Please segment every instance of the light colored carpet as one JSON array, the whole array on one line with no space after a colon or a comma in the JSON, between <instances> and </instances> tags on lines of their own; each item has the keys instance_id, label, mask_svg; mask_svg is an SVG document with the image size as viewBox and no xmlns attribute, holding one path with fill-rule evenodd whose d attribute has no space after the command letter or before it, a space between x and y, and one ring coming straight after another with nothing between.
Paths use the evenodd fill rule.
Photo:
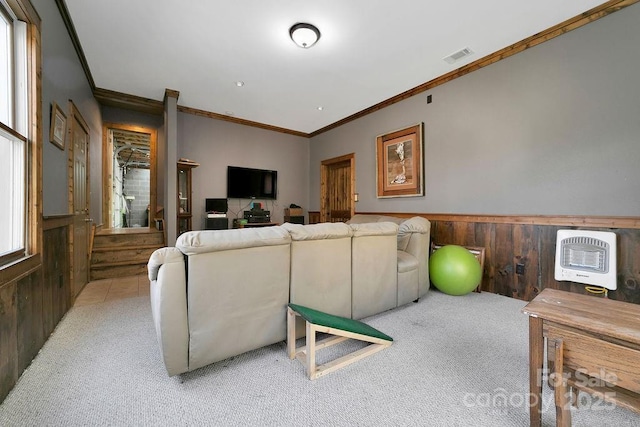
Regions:
<instances>
[{"instance_id":1,"label":"light colored carpet","mask_svg":"<svg viewBox=\"0 0 640 427\"><path fill-rule=\"evenodd\" d=\"M244 354L178 377L168 378L161 361L152 322L148 296L72 308L0 408L0 426L171 426L175 425L246 426L528 426L527 398L528 388L528 319L520 311L525 302L488 293L454 297L432 291L419 302L371 317L365 321L395 339L393 346L374 355L315 381L309 381L300 362L287 359L285 343L281 343ZM591 409L582 408L573 412L573 426L640 426L640 417L623 409L602 405ZM555 425L552 393L544 390L544 425ZM339 348L319 352L326 358L334 356L331 352L346 351Z\"/></svg>"}]
</instances>

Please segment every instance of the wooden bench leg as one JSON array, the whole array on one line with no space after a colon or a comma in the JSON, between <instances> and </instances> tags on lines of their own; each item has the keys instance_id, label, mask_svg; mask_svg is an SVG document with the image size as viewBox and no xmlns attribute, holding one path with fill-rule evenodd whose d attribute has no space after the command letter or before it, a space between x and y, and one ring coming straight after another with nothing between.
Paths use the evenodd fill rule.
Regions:
<instances>
[{"instance_id":1,"label":"wooden bench leg","mask_svg":"<svg viewBox=\"0 0 640 427\"><path fill-rule=\"evenodd\" d=\"M306 321L306 365L308 373L309 379L315 379L316 375L316 333L313 323Z\"/></svg>"},{"instance_id":2,"label":"wooden bench leg","mask_svg":"<svg viewBox=\"0 0 640 427\"><path fill-rule=\"evenodd\" d=\"M570 402L569 398L570 392L566 379L563 374L563 355L564 345L562 340L555 340L555 367L554 371L555 375L555 390L554 394L556 410L556 427L571 427L571 419Z\"/></svg>"},{"instance_id":3,"label":"wooden bench leg","mask_svg":"<svg viewBox=\"0 0 640 427\"><path fill-rule=\"evenodd\" d=\"M296 313L291 308L287 308L287 352L290 359L294 359L296 356Z\"/></svg>"}]
</instances>

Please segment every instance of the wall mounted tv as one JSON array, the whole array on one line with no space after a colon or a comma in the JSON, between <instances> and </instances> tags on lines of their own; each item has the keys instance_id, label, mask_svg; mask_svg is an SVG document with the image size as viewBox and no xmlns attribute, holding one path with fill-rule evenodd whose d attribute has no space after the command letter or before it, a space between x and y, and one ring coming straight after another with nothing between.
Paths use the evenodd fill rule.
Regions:
<instances>
[{"instance_id":1,"label":"wall mounted tv","mask_svg":"<svg viewBox=\"0 0 640 427\"><path fill-rule=\"evenodd\" d=\"M277 171L228 166L227 177L227 198L254 199L276 199L277 193Z\"/></svg>"}]
</instances>

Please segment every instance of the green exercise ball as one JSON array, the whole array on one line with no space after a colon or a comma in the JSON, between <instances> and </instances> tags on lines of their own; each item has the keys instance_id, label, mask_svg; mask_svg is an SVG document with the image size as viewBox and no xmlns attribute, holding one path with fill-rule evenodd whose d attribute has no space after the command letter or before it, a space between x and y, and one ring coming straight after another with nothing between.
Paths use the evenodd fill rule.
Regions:
<instances>
[{"instance_id":1,"label":"green exercise ball","mask_svg":"<svg viewBox=\"0 0 640 427\"><path fill-rule=\"evenodd\" d=\"M475 289L480 283L482 278L482 273L480 264L474 255L464 247L455 245L446 245L436 250L431 256L429 262L429 272L431 281L437 289L444 293L451 295L464 295L469 293Z\"/></svg>"}]
</instances>

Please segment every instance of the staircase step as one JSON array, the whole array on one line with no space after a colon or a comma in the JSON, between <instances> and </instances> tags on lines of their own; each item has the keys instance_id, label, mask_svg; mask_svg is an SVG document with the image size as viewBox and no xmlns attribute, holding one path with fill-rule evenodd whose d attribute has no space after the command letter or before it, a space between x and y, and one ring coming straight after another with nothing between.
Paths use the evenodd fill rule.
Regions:
<instances>
[{"instance_id":1,"label":"staircase step","mask_svg":"<svg viewBox=\"0 0 640 427\"><path fill-rule=\"evenodd\" d=\"M115 245L117 246L108 246L94 247L93 250L95 252L103 252L118 251L122 251L124 247ZM141 250L152 249L154 250L163 247L162 245L154 244L149 244L141 245L135 244L135 248L131 248L131 250Z\"/></svg>"},{"instance_id":2,"label":"staircase step","mask_svg":"<svg viewBox=\"0 0 640 427\"><path fill-rule=\"evenodd\" d=\"M164 246L164 237L162 232L147 232L145 233L115 234L96 234L94 238L94 250L99 248L108 247L120 247L140 246L151 245Z\"/></svg>"},{"instance_id":3,"label":"staircase step","mask_svg":"<svg viewBox=\"0 0 640 427\"><path fill-rule=\"evenodd\" d=\"M118 265L102 266L99 268L91 268L90 276L90 280L97 280L132 276L143 275L147 274L146 264L127 264L123 265Z\"/></svg>"},{"instance_id":4,"label":"staircase step","mask_svg":"<svg viewBox=\"0 0 640 427\"><path fill-rule=\"evenodd\" d=\"M121 266L140 265L145 265L146 267L147 262L127 261L115 261L113 262L104 262L97 264L92 265L93 270L94 269L104 269L108 268Z\"/></svg>"},{"instance_id":5,"label":"staircase step","mask_svg":"<svg viewBox=\"0 0 640 427\"><path fill-rule=\"evenodd\" d=\"M90 274L91 280L122 277L137 275L143 275L147 273L147 264L152 252L164 246L164 232L146 228L126 228L128 229L105 230L95 233L91 258Z\"/></svg>"},{"instance_id":6,"label":"staircase step","mask_svg":"<svg viewBox=\"0 0 640 427\"><path fill-rule=\"evenodd\" d=\"M158 248L153 246L153 248L143 249L134 248L128 249L122 249L118 251L94 251L91 257L91 265L92 267L96 265L117 263L136 264L146 264L154 251Z\"/></svg>"}]
</instances>

